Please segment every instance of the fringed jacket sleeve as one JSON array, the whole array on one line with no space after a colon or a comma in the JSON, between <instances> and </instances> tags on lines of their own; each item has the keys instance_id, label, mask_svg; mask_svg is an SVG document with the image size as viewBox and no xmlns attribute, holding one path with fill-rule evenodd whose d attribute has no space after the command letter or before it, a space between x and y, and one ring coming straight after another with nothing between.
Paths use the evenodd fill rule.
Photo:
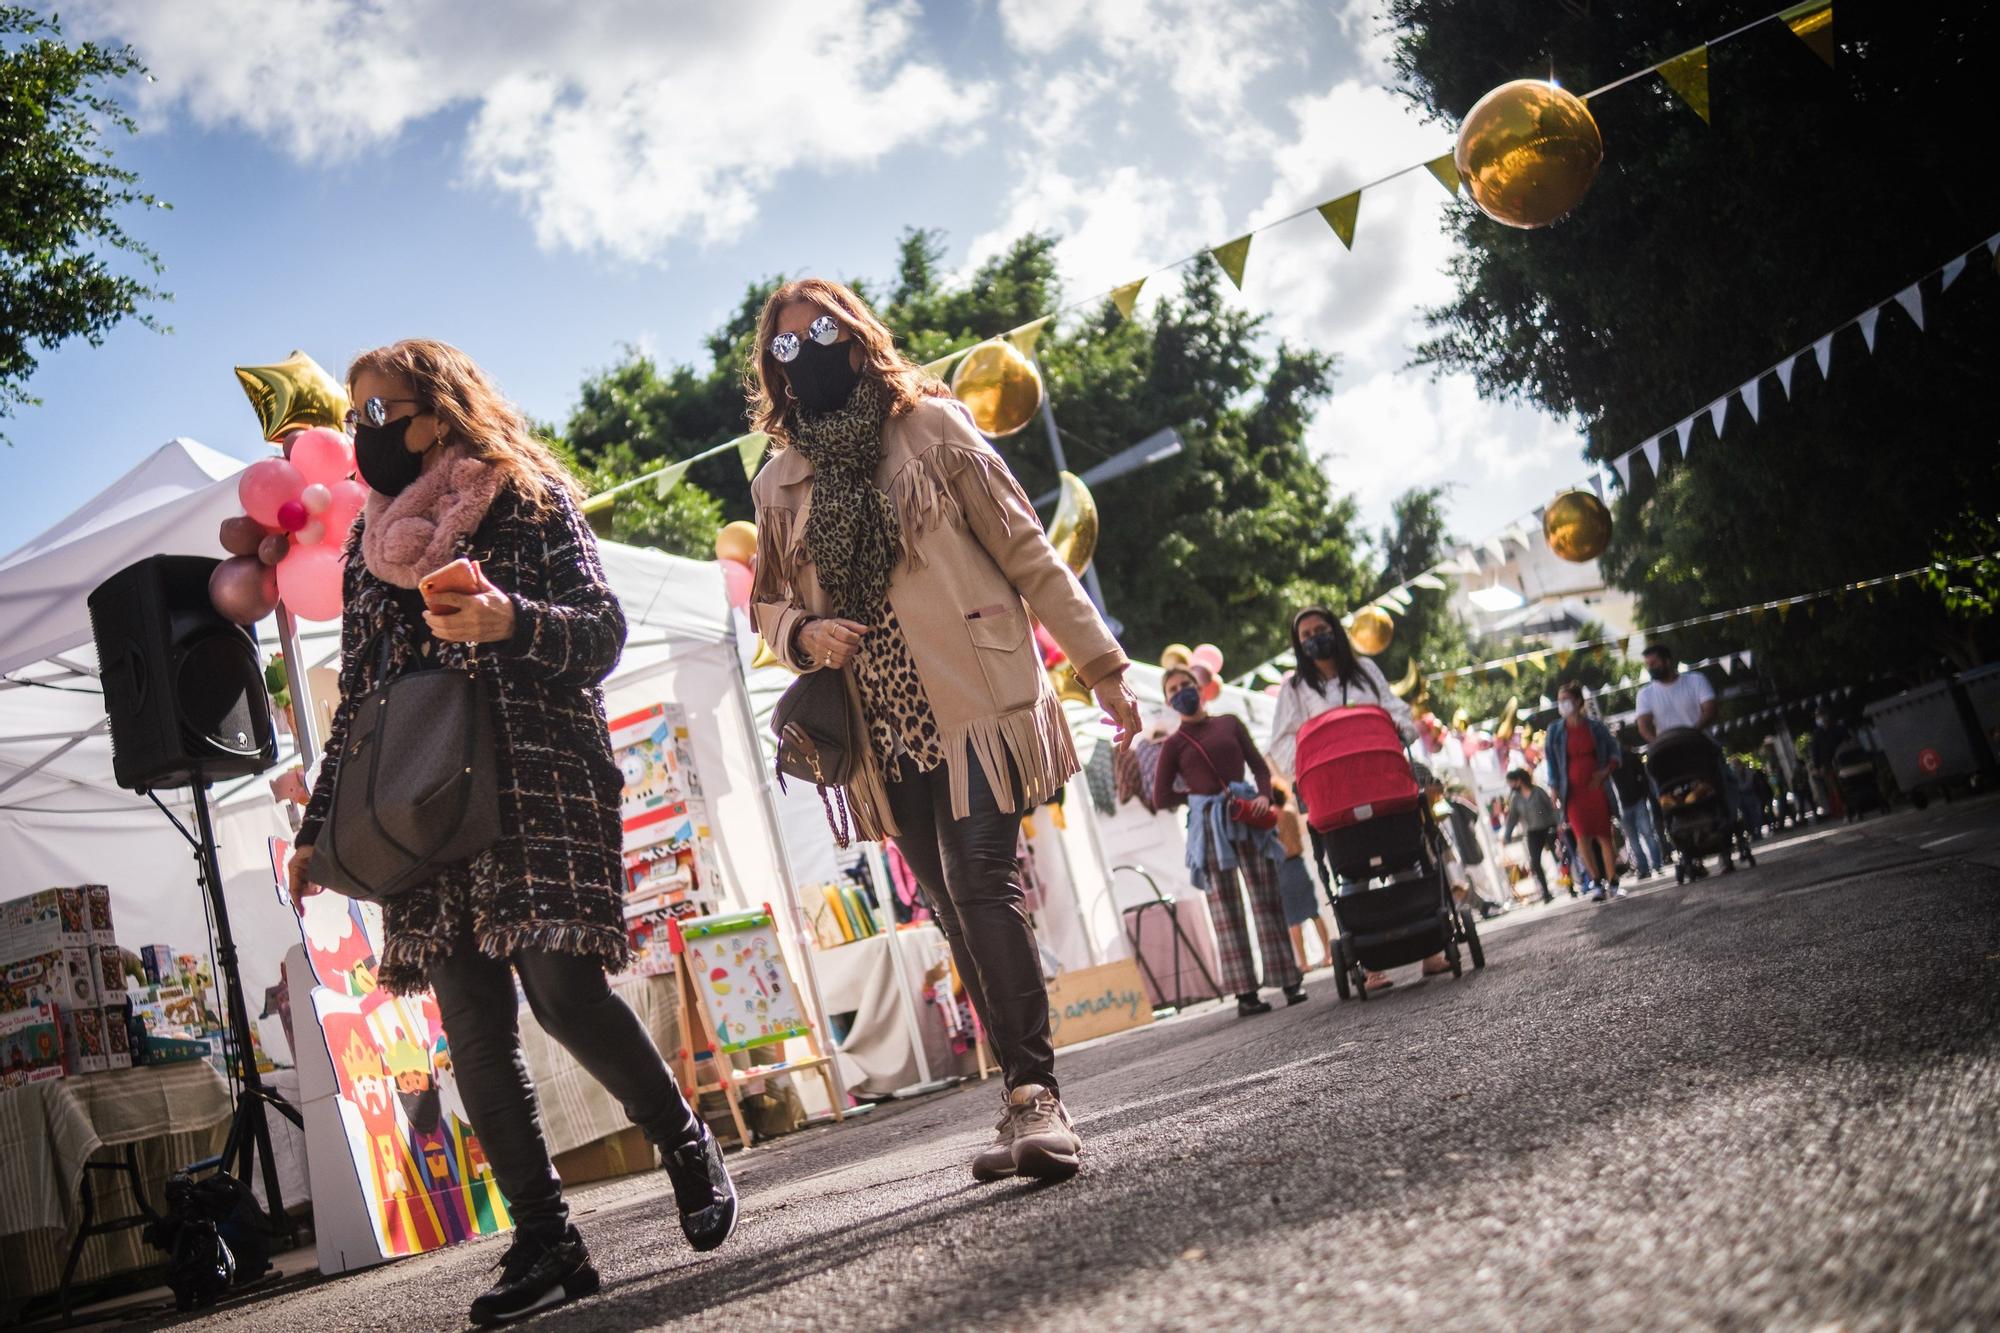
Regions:
<instances>
[{"instance_id":1,"label":"fringed jacket sleeve","mask_svg":"<svg viewBox=\"0 0 2000 1333\"><path fill-rule=\"evenodd\" d=\"M598 686L614 668L622 652L628 630L624 614L605 577L594 537L568 495L558 491L535 530L523 535L523 564L539 564L545 597L534 598L509 590L515 611L515 628L512 637L493 646L501 657L550 684L581 687Z\"/></svg>"}]
</instances>

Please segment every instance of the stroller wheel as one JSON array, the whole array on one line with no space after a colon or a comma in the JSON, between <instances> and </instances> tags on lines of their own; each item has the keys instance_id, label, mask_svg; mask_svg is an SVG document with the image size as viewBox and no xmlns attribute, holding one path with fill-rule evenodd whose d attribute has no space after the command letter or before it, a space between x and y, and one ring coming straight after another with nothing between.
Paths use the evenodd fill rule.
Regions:
<instances>
[{"instance_id":1,"label":"stroller wheel","mask_svg":"<svg viewBox=\"0 0 2000 1333\"><path fill-rule=\"evenodd\" d=\"M1483 969L1485 965L1483 947L1478 935L1476 922L1468 910L1463 915L1463 922L1466 938L1467 950L1475 970Z\"/></svg>"},{"instance_id":2,"label":"stroller wheel","mask_svg":"<svg viewBox=\"0 0 2000 1333\"><path fill-rule=\"evenodd\" d=\"M1364 1003L1369 999L1369 993L1365 983L1365 975L1357 965L1351 969L1351 984L1359 999Z\"/></svg>"},{"instance_id":3,"label":"stroller wheel","mask_svg":"<svg viewBox=\"0 0 2000 1333\"><path fill-rule=\"evenodd\" d=\"M1462 977L1462 961L1455 930L1448 926L1445 933L1444 951L1454 979Z\"/></svg>"},{"instance_id":4,"label":"stroller wheel","mask_svg":"<svg viewBox=\"0 0 2000 1333\"><path fill-rule=\"evenodd\" d=\"M1687 880L1687 872L1684 864L1676 864L1675 870L1677 886L1684 886Z\"/></svg>"},{"instance_id":5,"label":"stroller wheel","mask_svg":"<svg viewBox=\"0 0 2000 1333\"><path fill-rule=\"evenodd\" d=\"M1351 998L1351 989L1348 970L1341 958L1340 946L1336 944L1336 955L1333 967L1334 978L1338 998L1344 1002Z\"/></svg>"}]
</instances>

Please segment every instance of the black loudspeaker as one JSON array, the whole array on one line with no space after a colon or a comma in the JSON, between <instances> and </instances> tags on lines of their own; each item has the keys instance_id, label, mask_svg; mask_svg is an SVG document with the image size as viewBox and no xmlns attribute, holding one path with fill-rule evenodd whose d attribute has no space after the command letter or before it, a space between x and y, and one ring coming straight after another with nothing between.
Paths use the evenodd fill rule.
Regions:
<instances>
[{"instance_id":1,"label":"black loudspeaker","mask_svg":"<svg viewBox=\"0 0 2000 1333\"><path fill-rule=\"evenodd\" d=\"M261 772L277 761L273 721L254 631L234 624L214 610L208 594L209 577L220 561L208 557L159 555L135 563L100 584L87 598L110 729L115 781L131 790L174 788Z\"/></svg>"}]
</instances>

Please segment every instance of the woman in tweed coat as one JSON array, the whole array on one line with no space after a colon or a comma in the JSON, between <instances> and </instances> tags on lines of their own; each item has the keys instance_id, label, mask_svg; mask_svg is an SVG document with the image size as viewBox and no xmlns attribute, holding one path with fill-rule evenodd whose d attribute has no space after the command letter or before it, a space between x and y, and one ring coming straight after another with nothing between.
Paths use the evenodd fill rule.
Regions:
<instances>
[{"instance_id":1,"label":"woman in tweed coat","mask_svg":"<svg viewBox=\"0 0 2000 1333\"><path fill-rule=\"evenodd\" d=\"M537 1019L612 1093L663 1154L689 1241L702 1250L721 1244L735 1224L736 1202L716 1141L689 1107L646 1030L605 980L630 959L622 915L621 775L611 753L600 684L619 659L627 626L577 506L574 482L469 357L442 343L412 339L362 355L348 371L357 461L372 495L346 546L339 705L290 871L295 899L317 891L310 864L357 702L388 679L411 670L469 667L487 683L494 710L502 835L489 850L384 903L380 983L393 992L433 989L453 1055L458 1087L518 1227L498 1284L473 1304L474 1322L494 1322L594 1291L598 1280L567 1210L537 1119L534 1091L520 1053L514 973ZM418 592L422 578L463 556L478 561L486 588L471 594Z\"/></svg>"}]
</instances>

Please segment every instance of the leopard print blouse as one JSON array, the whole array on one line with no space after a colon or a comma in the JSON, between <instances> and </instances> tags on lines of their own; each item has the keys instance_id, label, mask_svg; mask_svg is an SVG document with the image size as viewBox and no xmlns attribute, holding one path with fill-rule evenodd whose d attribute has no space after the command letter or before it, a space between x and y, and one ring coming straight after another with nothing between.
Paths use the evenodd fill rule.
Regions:
<instances>
[{"instance_id":1,"label":"leopard print blouse","mask_svg":"<svg viewBox=\"0 0 2000 1333\"><path fill-rule=\"evenodd\" d=\"M864 708L872 747L886 770L893 771L893 760L900 747L918 772L929 772L944 763L944 754L937 725L921 683L905 637L894 612L885 597L869 633L852 661Z\"/></svg>"}]
</instances>

